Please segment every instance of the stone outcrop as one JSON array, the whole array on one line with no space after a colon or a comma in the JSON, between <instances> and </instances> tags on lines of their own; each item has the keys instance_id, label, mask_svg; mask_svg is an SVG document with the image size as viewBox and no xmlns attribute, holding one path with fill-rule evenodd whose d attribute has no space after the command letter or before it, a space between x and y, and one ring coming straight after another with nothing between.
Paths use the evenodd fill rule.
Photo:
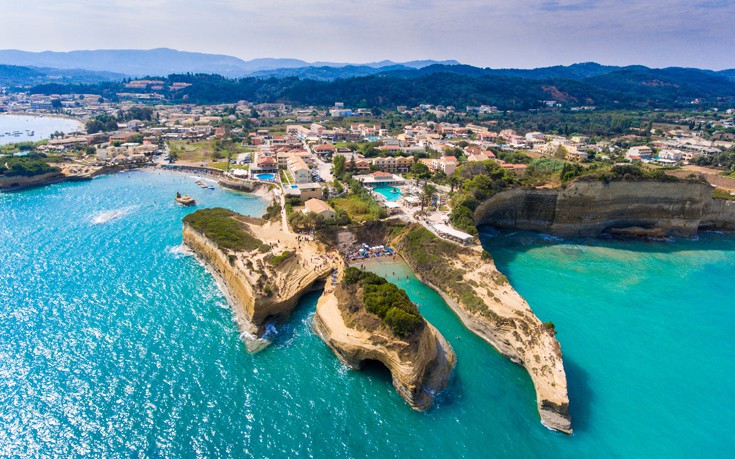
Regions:
<instances>
[{"instance_id":1,"label":"stone outcrop","mask_svg":"<svg viewBox=\"0 0 735 459\"><path fill-rule=\"evenodd\" d=\"M29 177L17 176L0 176L0 191L10 191L21 190L26 188L42 186L63 182L66 180L66 176L60 172L50 172L48 173Z\"/></svg>"},{"instance_id":2,"label":"stone outcrop","mask_svg":"<svg viewBox=\"0 0 735 459\"><path fill-rule=\"evenodd\" d=\"M607 183L600 181L577 181L569 184L564 190L512 190L500 193L482 203L474 213L476 225L490 225L494 227L537 231L563 237L596 237L607 232L621 234L694 237L699 229L735 230L735 203L712 199L712 187L706 184L686 182L620 181Z\"/></svg>"},{"instance_id":3,"label":"stone outcrop","mask_svg":"<svg viewBox=\"0 0 735 459\"><path fill-rule=\"evenodd\" d=\"M324 293L318 302L316 312L311 326L342 362L354 369L359 369L368 361L378 361L387 367L392 376L392 383L399 394L416 410L425 410L431 405L437 393L447 386L452 370L456 363L456 356L451 346L433 326L427 322L412 335L404 339L395 336L391 330L381 323L378 317L366 311L363 307L355 306L355 298L338 286L335 291Z\"/></svg>"},{"instance_id":4,"label":"stone outcrop","mask_svg":"<svg viewBox=\"0 0 735 459\"><path fill-rule=\"evenodd\" d=\"M299 299L306 293L318 286L331 270L331 266L325 263L317 264L308 256L316 250L313 246L305 249L304 245L317 243L302 243L303 252L296 252L297 244L293 243L294 247L289 247L289 236L276 227L257 228L273 236L273 246L280 250L291 248L295 251L289 258L275 266L268 261L276 250L263 252L236 252L221 249L203 234L184 223L183 234L183 241L194 253L213 275L230 303L235 319L242 332L249 351L256 351L269 343L259 339L265 334L268 324L282 322L289 318ZM251 228L258 225L249 224ZM276 242L280 235L280 243Z\"/></svg>"},{"instance_id":5,"label":"stone outcrop","mask_svg":"<svg viewBox=\"0 0 735 459\"><path fill-rule=\"evenodd\" d=\"M537 394L537 406L542 423L549 428L566 433L572 433L567 384L560 345L556 338L553 326L542 323L535 315L526 301L514 290L505 277L496 268L489 254L478 247L462 247L438 238L423 227L412 226L395 240L393 245L411 267L418 278L440 294L469 329L489 343L502 354L528 371Z\"/></svg>"}]
</instances>

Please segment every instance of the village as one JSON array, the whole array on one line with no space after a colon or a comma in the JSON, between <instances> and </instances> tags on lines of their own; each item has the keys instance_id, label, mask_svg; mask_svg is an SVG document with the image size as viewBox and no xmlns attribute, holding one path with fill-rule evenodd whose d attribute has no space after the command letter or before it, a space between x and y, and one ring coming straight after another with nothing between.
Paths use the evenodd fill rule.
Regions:
<instances>
[{"instance_id":1,"label":"village","mask_svg":"<svg viewBox=\"0 0 735 459\"><path fill-rule=\"evenodd\" d=\"M216 176L222 186L248 191L261 184L275 189L283 211L299 226L304 219L290 217L294 211L315 216L324 221L344 220L363 221L380 215L421 222L438 236L463 244L476 243L476 237L452 226L449 216L456 175L463 165L492 161L511 174L522 178L532 161L548 157L571 163L605 162L619 164L642 163L664 168L705 172L718 185L735 192L734 179L722 177L717 171L694 166L697 159L734 149L733 109L717 116L715 136L695 128L713 124L711 114L693 112L681 122L687 126L650 127L645 131L603 138L578 134L562 135L537 131L525 132L497 128L497 122L480 116L503 116L496 107L486 106L464 108L424 105L411 108L402 105L389 114L380 110L352 109L337 101L332 107L296 107L285 104L254 104L243 101L235 105L164 105L155 94L164 81L138 80L127 83L131 90L147 89L152 92L118 93L116 103L91 94L74 94L46 96L17 93L0 95L0 109L10 113L35 113L39 116L69 116L86 122L86 131L59 135L32 146L38 152L67 157L70 174L105 168L159 167ZM596 107L570 107L571 111L594 111ZM185 88L187 83L173 83L169 90ZM367 196L356 197L356 187L366 190ZM377 202L383 211L365 210ZM547 106L559 109L557 101L545 101Z\"/></svg>"}]
</instances>

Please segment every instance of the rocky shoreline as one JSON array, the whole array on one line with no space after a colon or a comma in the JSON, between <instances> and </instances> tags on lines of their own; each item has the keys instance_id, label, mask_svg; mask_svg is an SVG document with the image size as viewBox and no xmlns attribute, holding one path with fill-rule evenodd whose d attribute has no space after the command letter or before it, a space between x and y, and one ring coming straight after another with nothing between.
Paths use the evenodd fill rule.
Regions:
<instances>
[{"instance_id":1,"label":"rocky shoreline","mask_svg":"<svg viewBox=\"0 0 735 459\"><path fill-rule=\"evenodd\" d=\"M536 231L560 237L596 237L608 233L643 235L647 233L656 238L675 237L695 237L699 230L735 230L735 202L712 199L712 186L705 183L690 182L618 181L608 183L601 181L574 181L561 190L518 189L502 192L481 203L474 213L475 225L488 225L498 228Z\"/></svg>"},{"instance_id":2,"label":"rocky shoreline","mask_svg":"<svg viewBox=\"0 0 735 459\"><path fill-rule=\"evenodd\" d=\"M467 328L487 342L505 357L525 368L532 380L537 396L537 407L541 421L548 428L569 434L573 432L569 406L567 383L560 343L556 339L554 330L537 318L526 301L517 293L495 266L489 254L478 247L460 247L439 239L423 228L415 226L397 237L394 245L419 280L439 293Z\"/></svg>"},{"instance_id":3,"label":"rocky shoreline","mask_svg":"<svg viewBox=\"0 0 735 459\"><path fill-rule=\"evenodd\" d=\"M332 265L322 259L317 263L306 254L323 253L314 242L298 244L294 236L281 231L278 223L257 222L252 218L250 223L242 222L262 245L262 249L237 251L221 248L210 238L185 222L182 232L184 244L191 249L197 258L212 273L231 306L236 321L251 352L259 350L270 343L262 339L266 334L268 325L287 320L301 297L319 286L332 270ZM287 252L292 255L276 266L271 261L278 252L282 256ZM236 218L248 219L240 215ZM297 254L299 248L303 251Z\"/></svg>"},{"instance_id":4,"label":"rocky shoreline","mask_svg":"<svg viewBox=\"0 0 735 459\"><path fill-rule=\"evenodd\" d=\"M312 329L330 348L343 363L353 369L360 370L366 361L379 361L391 372L392 383L398 393L415 410L422 411L430 407L436 395L449 384L450 377L456 362L456 356L451 346L435 327L427 322L414 334L405 338L398 338L388 329L381 325L377 317L369 313L362 307L351 308L346 305L355 302L340 284L334 291L326 292L319 299L312 323Z\"/></svg>"}]
</instances>

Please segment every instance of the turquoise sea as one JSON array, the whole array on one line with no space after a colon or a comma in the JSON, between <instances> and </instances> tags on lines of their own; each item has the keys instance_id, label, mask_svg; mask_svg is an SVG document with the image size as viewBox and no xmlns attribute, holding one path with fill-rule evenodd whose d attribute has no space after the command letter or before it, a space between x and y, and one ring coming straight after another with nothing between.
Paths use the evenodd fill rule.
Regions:
<instances>
[{"instance_id":1,"label":"turquoise sea","mask_svg":"<svg viewBox=\"0 0 735 459\"><path fill-rule=\"evenodd\" d=\"M499 264L543 320L554 320L566 358L576 433L570 437L547 430L538 421L532 385L526 373L466 330L435 292L418 282L404 265L385 263L375 268L402 287L454 346L459 361L452 383L428 413L413 412L393 390L388 373L379 367L357 372L345 369L309 327L319 294L305 296L290 322L280 327L274 345L255 355L247 354L225 300L204 268L181 250L181 218L190 211L172 204L176 191L190 194L204 206L222 206L253 215L261 215L267 202L229 191L200 189L185 174L138 172L0 195L0 457L405 457L731 457L733 449L734 407L729 391L735 376L733 276L735 272L735 237L708 234L695 241L656 243L605 241L562 241L523 233L483 238Z\"/></svg>"}]
</instances>

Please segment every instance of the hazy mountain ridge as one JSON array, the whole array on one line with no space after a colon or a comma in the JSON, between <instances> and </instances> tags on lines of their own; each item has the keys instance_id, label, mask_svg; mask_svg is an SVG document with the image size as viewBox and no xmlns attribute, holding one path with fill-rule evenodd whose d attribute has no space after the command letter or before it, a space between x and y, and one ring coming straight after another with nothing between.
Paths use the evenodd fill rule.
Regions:
<instances>
[{"instance_id":1,"label":"hazy mountain ridge","mask_svg":"<svg viewBox=\"0 0 735 459\"><path fill-rule=\"evenodd\" d=\"M27 67L7 65L0 64L0 85L11 86L24 86L48 83L96 83L108 81L117 81L125 78L125 75L108 72L101 72L78 69L63 69L47 68Z\"/></svg>"},{"instance_id":2,"label":"hazy mountain ridge","mask_svg":"<svg viewBox=\"0 0 735 459\"><path fill-rule=\"evenodd\" d=\"M247 61L232 56L181 51L165 48L158 48L149 50L82 50L66 52L31 52L15 50L0 50L0 64L30 67L39 67L65 69L80 69L111 72L136 77L151 75L166 75L176 73L205 73L218 74L229 77L242 77L257 72L279 69L291 69L307 67L332 67L337 68L357 65L348 63L336 63L324 62L310 63L297 59L260 58ZM455 61L426 61L413 61L401 64L390 61L360 64L362 66L376 69L398 65L402 65L408 68L416 68L439 63L446 65L459 64Z\"/></svg>"}]
</instances>

